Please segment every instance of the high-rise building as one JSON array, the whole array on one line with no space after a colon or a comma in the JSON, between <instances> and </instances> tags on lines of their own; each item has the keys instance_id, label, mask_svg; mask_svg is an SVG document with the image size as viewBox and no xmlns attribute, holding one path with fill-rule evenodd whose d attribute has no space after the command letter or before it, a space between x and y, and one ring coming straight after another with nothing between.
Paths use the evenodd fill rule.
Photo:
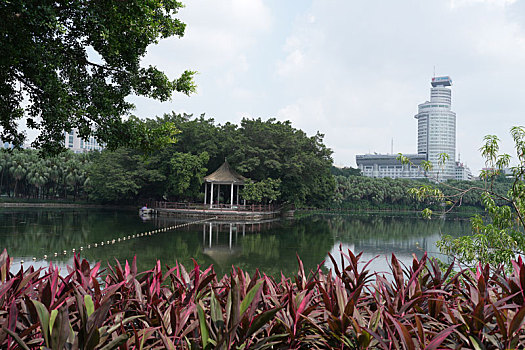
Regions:
<instances>
[{"instance_id":1,"label":"high-rise building","mask_svg":"<svg viewBox=\"0 0 525 350\"><path fill-rule=\"evenodd\" d=\"M471 172L466 165L455 161L456 147L456 114L451 109L451 91L452 79L446 76L432 78L430 94L430 100L418 105L418 114L414 116L418 120L417 155L411 154L404 154L411 162L410 166L401 164L396 155L392 154L376 154L356 155L356 163L364 176L373 177L412 178L420 178L427 177L434 180L441 181L451 179L472 180ZM431 161L434 170L428 172L424 172L421 165L423 161Z\"/></svg>"},{"instance_id":2,"label":"high-rise building","mask_svg":"<svg viewBox=\"0 0 525 350\"><path fill-rule=\"evenodd\" d=\"M418 105L418 114L414 116L418 121L418 137L417 141L418 149L418 154L425 154L427 160L432 162L433 168L429 175L440 181L448 179L454 179L456 176L456 163L455 159L456 147L456 114L451 109L451 91L449 87L452 85L452 80L448 76L432 78L430 96L430 100Z\"/></svg>"},{"instance_id":3,"label":"high-rise building","mask_svg":"<svg viewBox=\"0 0 525 350\"><path fill-rule=\"evenodd\" d=\"M75 128L69 132L64 132L65 142L65 147L69 149L75 153L83 153L95 150L100 151L104 149L104 145L99 144L95 138L91 136L86 140L82 139L78 134L77 130Z\"/></svg>"}]
</instances>

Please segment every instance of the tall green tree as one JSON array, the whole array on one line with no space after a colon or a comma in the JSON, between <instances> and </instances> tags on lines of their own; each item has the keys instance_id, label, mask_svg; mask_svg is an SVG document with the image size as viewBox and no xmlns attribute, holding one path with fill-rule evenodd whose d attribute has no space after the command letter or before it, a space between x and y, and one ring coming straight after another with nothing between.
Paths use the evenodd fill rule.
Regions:
<instances>
[{"instance_id":1,"label":"tall green tree","mask_svg":"<svg viewBox=\"0 0 525 350\"><path fill-rule=\"evenodd\" d=\"M110 148L126 145L149 147L149 143L140 138L144 124L137 119L123 120L122 116L129 114L134 106L125 98L132 94L149 97L163 101L168 100L175 91L189 94L195 91L192 71L186 71L178 78L172 80L154 66L144 67L140 65L148 46L171 36L184 36L185 24L175 17L182 4L175 0L128 1L55 0L11 0L0 2L0 139L20 146L24 140L24 134L17 129L19 119L27 117L27 127L41 131L33 145L49 152L56 153L63 148L63 132L77 127L80 137L92 135ZM161 138L170 134L171 130L160 130Z\"/></svg>"},{"instance_id":2,"label":"tall green tree","mask_svg":"<svg viewBox=\"0 0 525 350\"><path fill-rule=\"evenodd\" d=\"M145 161L144 156L132 149L121 148L117 150L103 152L94 160L89 169L89 178L90 198L93 200L108 203L114 203L128 201L136 201L141 198L148 197L148 194L141 191L146 185L153 183L160 183L167 180L162 172L149 162Z\"/></svg>"},{"instance_id":3,"label":"tall green tree","mask_svg":"<svg viewBox=\"0 0 525 350\"><path fill-rule=\"evenodd\" d=\"M207 152L203 152L198 155L194 155L190 153L175 152L170 156L168 168L170 173L166 174L167 182L165 192L167 196L182 199L194 199L199 197L201 193L201 186L207 171L206 165L209 159Z\"/></svg>"}]
</instances>

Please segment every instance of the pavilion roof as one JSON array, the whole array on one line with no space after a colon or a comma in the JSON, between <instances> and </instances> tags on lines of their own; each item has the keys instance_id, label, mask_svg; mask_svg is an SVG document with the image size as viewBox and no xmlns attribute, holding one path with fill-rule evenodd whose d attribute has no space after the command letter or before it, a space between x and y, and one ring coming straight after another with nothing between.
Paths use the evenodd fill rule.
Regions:
<instances>
[{"instance_id":1,"label":"pavilion roof","mask_svg":"<svg viewBox=\"0 0 525 350\"><path fill-rule=\"evenodd\" d=\"M249 179L239 174L234 170L232 169L226 160L216 171L211 174L203 178L205 182L225 184L238 184L242 185Z\"/></svg>"}]
</instances>

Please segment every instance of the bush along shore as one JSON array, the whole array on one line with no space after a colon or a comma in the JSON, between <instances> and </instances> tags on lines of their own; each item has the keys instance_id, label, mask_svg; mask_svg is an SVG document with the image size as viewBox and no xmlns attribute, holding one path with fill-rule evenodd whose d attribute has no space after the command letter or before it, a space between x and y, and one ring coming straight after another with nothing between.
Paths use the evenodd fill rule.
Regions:
<instances>
[{"instance_id":1,"label":"bush along shore","mask_svg":"<svg viewBox=\"0 0 525 350\"><path fill-rule=\"evenodd\" d=\"M486 349L521 348L525 346L523 323L525 315L525 265L521 259L513 263L513 269L508 273L502 268L478 266L477 271L469 270L454 271L457 266L453 264L445 271L425 255L420 259L414 258L411 266L402 266L392 254L390 276L367 271L368 264L362 264L352 252L340 252L341 257L332 258L335 269L325 273L320 269L306 274L300 260L297 275L274 278L258 272L251 276L239 269L232 269L231 274L218 278L211 266L203 270L196 264L189 270L179 264L163 270L159 261L150 271L137 272L136 261L122 265L118 262L102 271L100 263L92 265L76 256L66 276L51 264L47 270L22 269L16 275L10 272L12 261L5 250L0 256L0 348L87 349L147 349L154 348L177 349L295 349L299 348L346 349L360 348L407 349L469 348Z\"/></svg>"}]
</instances>

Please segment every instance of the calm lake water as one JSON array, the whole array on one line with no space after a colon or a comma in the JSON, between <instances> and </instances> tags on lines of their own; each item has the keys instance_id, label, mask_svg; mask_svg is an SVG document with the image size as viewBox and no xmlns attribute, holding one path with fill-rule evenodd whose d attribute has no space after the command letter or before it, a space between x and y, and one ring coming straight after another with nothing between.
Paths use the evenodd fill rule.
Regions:
<instances>
[{"instance_id":1,"label":"calm lake water","mask_svg":"<svg viewBox=\"0 0 525 350\"><path fill-rule=\"evenodd\" d=\"M153 267L158 258L162 264L172 267L177 260L188 267L193 266L192 257L200 264L207 266L213 264L219 274L227 273L232 265L253 272L257 268L276 277L282 271L286 274L296 272L298 266L296 254L300 256L306 269L313 269L324 260L329 261L328 253L336 254L341 246L344 250L349 249L356 253L363 251L364 261L379 256L370 267L374 271L385 271L388 265L386 259L393 253L405 263L411 262L412 254L421 256L425 250L436 257L435 243L442 233L462 236L470 231L469 220L453 218L425 220L415 215L376 214L360 215L313 215L297 219L260 223L231 223L225 222L196 224L150 236L137 237L138 234L184 222L173 218L155 218L143 221L135 211L126 211L94 209L76 209L6 208L0 210L0 249L6 249L14 261L14 271L18 271L22 259L25 265L45 266L51 261L62 268L72 264L72 248L78 252L83 246L81 255L91 262L100 261L113 263L115 258L121 261L130 260L136 255L139 270L145 270ZM330 268L331 262L324 265ZM42 258L48 256L47 262Z\"/></svg>"}]
</instances>

